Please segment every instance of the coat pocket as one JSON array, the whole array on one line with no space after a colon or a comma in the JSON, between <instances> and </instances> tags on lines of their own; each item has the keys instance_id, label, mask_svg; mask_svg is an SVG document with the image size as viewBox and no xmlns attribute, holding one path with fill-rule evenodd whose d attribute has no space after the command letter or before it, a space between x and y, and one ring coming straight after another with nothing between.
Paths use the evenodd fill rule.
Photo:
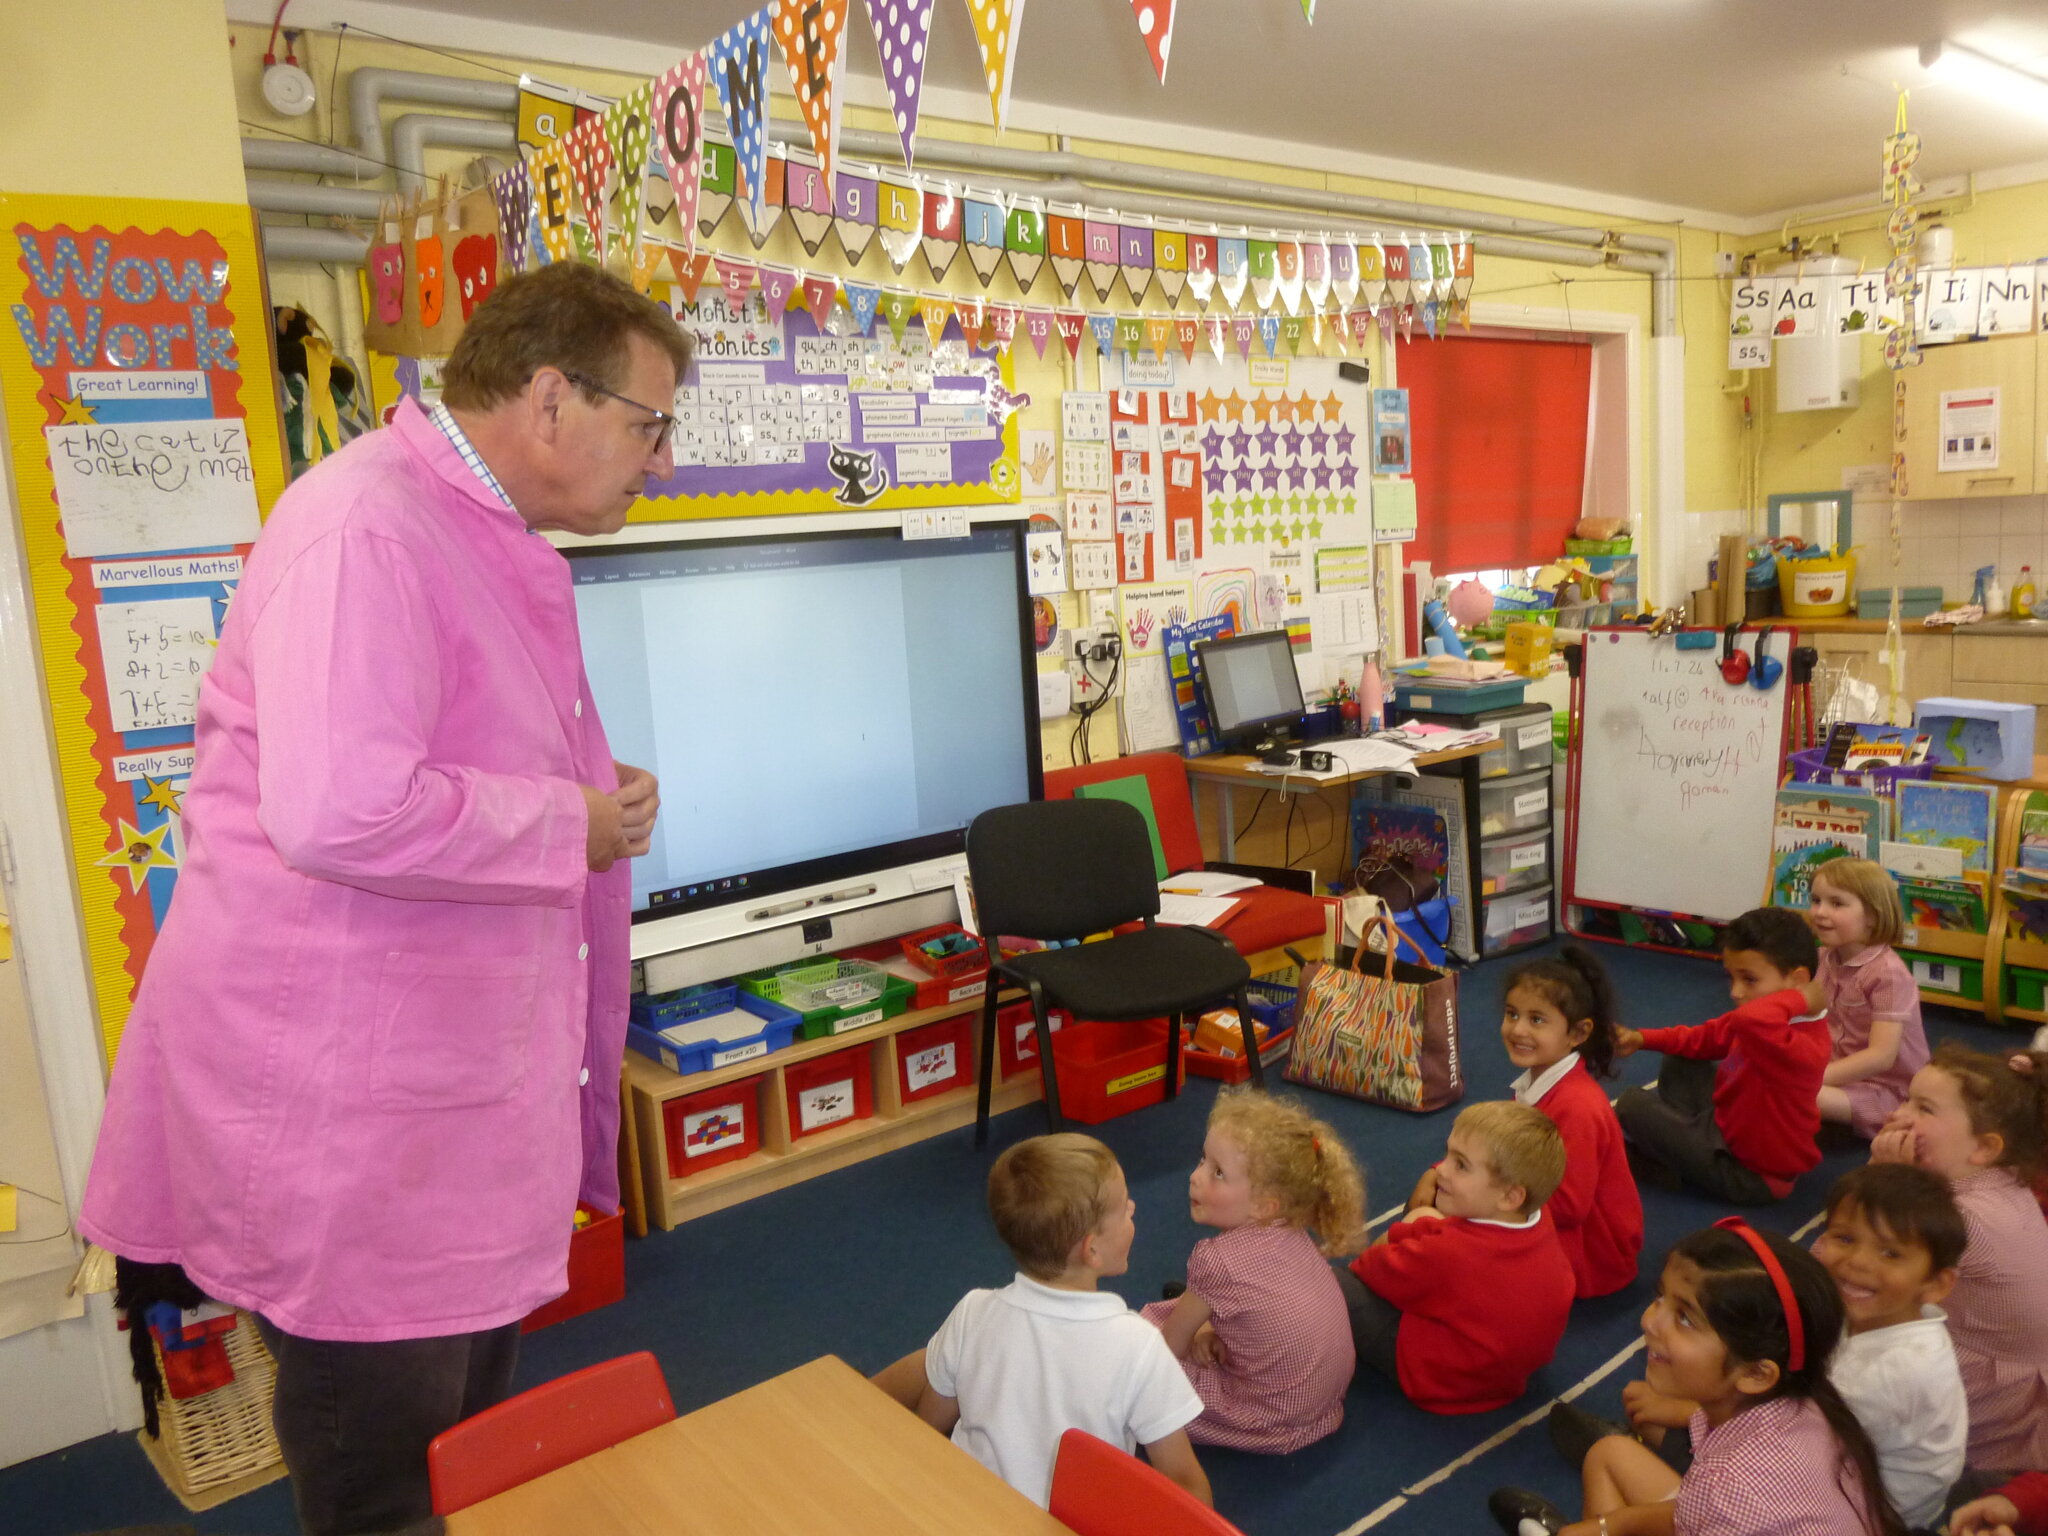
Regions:
<instances>
[{"instance_id":1,"label":"coat pocket","mask_svg":"<svg viewBox=\"0 0 2048 1536\"><path fill-rule=\"evenodd\" d=\"M524 1083L537 1005L540 965L536 957L457 957L392 951L382 963L375 997L369 1084L371 1100L379 1109L401 1112L472 1108L501 1103L518 1093Z\"/></svg>"}]
</instances>

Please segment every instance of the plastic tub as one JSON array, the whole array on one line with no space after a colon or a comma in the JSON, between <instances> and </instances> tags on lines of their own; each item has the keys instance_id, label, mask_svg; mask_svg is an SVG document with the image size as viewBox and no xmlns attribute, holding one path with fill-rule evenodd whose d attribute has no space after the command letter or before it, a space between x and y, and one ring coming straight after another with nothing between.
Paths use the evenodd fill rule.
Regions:
<instances>
[{"instance_id":1,"label":"plastic tub","mask_svg":"<svg viewBox=\"0 0 2048 1536\"><path fill-rule=\"evenodd\" d=\"M1526 703L1464 716L1440 711L1418 712L1414 718L1459 729L1482 729L1492 731L1502 743L1502 750L1486 752L1477 759L1479 776L1486 779L1506 778L1550 767L1554 756L1553 711L1549 705ZM1454 775L1458 769L1451 764L1433 771Z\"/></svg>"},{"instance_id":2,"label":"plastic tub","mask_svg":"<svg viewBox=\"0 0 2048 1536\"><path fill-rule=\"evenodd\" d=\"M1030 1002L1017 1002L999 1008L997 1014L998 1057L1002 1078L1007 1079L1038 1068L1039 1060L1034 1014ZM1049 1011L1049 1028L1056 1034L1072 1021L1063 1010L1054 1009Z\"/></svg>"},{"instance_id":3,"label":"plastic tub","mask_svg":"<svg viewBox=\"0 0 2048 1536\"><path fill-rule=\"evenodd\" d=\"M527 1333L624 1299L624 1224L621 1212L604 1213L580 1201L578 1209L590 1215L589 1223L572 1232L567 1263L567 1292L532 1312L521 1323L521 1333Z\"/></svg>"},{"instance_id":4,"label":"plastic tub","mask_svg":"<svg viewBox=\"0 0 2048 1536\"><path fill-rule=\"evenodd\" d=\"M1971 1002L1982 1002L1984 961L1901 950L1900 956L1905 962L1923 993Z\"/></svg>"},{"instance_id":5,"label":"plastic tub","mask_svg":"<svg viewBox=\"0 0 2048 1536\"><path fill-rule=\"evenodd\" d=\"M873 1090L870 1046L857 1046L789 1066L783 1071L791 1137L795 1140L873 1116Z\"/></svg>"},{"instance_id":6,"label":"plastic tub","mask_svg":"<svg viewBox=\"0 0 2048 1536\"><path fill-rule=\"evenodd\" d=\"M1283 1061L1290 1052L1298 993L1295 987L1255 980L1247 984L1246 990L1255 1025L1265 1026L1259 1055L1262 1065L1271 1068ZM1242 1052L1212 1052L1189 1045L1182 1050L1187 1074L1238 1084L1250 1078L1249 1064Z\"/></svg>"},{"instance_id":7,"label":"plastic tub","mask_svg":"<svg viewBox=\"0 0 2048 1536\"><path fill-rule=\"evenodd\" d=\"M1539 771L1482 782L1478 789L1481 839L1489 839L1547 826L1550 819L1551 771L1546 765Z\"/></svg>"},{"instance_id":8,"label":"plastic tub","mask_svg":"<svg viewBox=\"0 0 2048 1536\"><path fill-rule=\"evenodd\" d=\"M1896 784L1902 780L1927 781L1934 777L1935 765L1931 762L1906 765L1891 765L1852 769L1828 767L1825 762L1826 748L1820 747L1790 753L1793 782L1820 784L1838 787L1864 789L1888 797L1893 795Z\"/></svg>"},{"instance_id":9,"label":"plastic tub","mask_svg":"<svg viewBox=\"0 0 2048 1536\"><path fill-rule=\"evenodd\" d=\"M743 990L795 1008L790 980L798 976L794 991L806 997L814 995L821 979L827 987L837 982L853 982L857 990L868 993L863 1000L838 1003L827 1001L817 1006L797 1009L803 1017L798 1036L806 1040L844 1033L896 1016L905 1010L918 989L912 982L866 962L835 960L822 965L814 963L751 975L740 980ZM868 992L868 977L846 977L839 973L842 967L858 967L860 971L880 978L879 993ZM815 973L806 980L797 973Z\"/></svg>"},{"instance_id":10,"label":"plastic tub","mask_svg":"<svg viewBox=\"0 0 2048 1536\"><path fill-rule=\"evenodd\" d=\"M1532 832L1510 835L1482 843L1480 853L1480 888L1482 896L1491 897L1548 884L1550 879L1551 832L1547 827Z\"/></svg>"},{"instance_id":11,"label":"plastic tub","mask_svg":"<svg viewBox=\"0 0 2048 1536\"><path fill-rule=\"evenodd\" d=\"M1077 1023L1053 1038L1062 1116L1086 1124L1096 1124L1164 1101L1169 1024L1165 1019L1132 1021L1097 1021Z\"/></svg>"},{"instance_id":12,"label":"plastic tub","mask_svg":"<svg viewBox=\"0 0 2048 1536\"><path fill-rule=\"evenodd\" d=\"M1850 614L1855 604L1856 557L1853 550L1836 555L1804 559L1780 557L1777 564L1780 605L1784 616L1796 618L1842 617Z\"/></svg>"},{"instance_id":13,"label":"plastic tub","mask_svg":"<svg viewBox=\"0 0 2048 1536\"><path fill-rule=\"evenodd\" d=\"M684 1178L709 1168L746 1157L759 1148L760 1089L766 1077L757 1075L665 1101L662 1107L670 1178Z\"/></svg>"},{"instance_id":14,"label":"plastic tub","mask_svg":"<svg viewBox=\"0 0 2048 1536\"><path fill-rule=\"evenodd\" d=\"M894 1047L899 1090L903 1102L914 1102L966 1084L970 1078L972 1036L979 1019L963 1015L901 1032L895 1036Z\"/></svg>"},{"instance_id":15,"label":"plastic tub","mask_svg":"<svg viewBox=\"0 0 2048 1536\"><path fill-rule=\"evenodd\" d=\"M628 1045L672 1071L684 1075L730 1067L786 1048L802 1023L798 1013L777 1003L750 994L736 993L735 1008L654 1029L633 1021L628 1024Z\"/></svg>"},{"instance_id":16,"label":"plastic tub","mask_svg":"<svg viewBox=\"0 0 2048 1536\"><path fill-rule=\"evenodd\" d=\"M659 994L638 994L631 1000L630 1017L635 1022L654 1029L727 1011L734 1007L739 988L735 983L727 981L699 984Z\"/></svg>"},{"instance_id":17,"label":"plastic tub","mask_svg":"<svg viewBox=\"0 0 2048 1536\"><path fill-rule=\"evenodd\" d=\"M1547 886L1536 890L1509 894L1481 901L1481 954L1486 957L1546 941L1552 934L1552 891Z\"/></svg>"},{"instance_id":18,"label":"plastic tub","mask_svg":"<svg viewBox=\"0 0 2048 1536\"><path fill-rule=\"evenodd\" d=\"M960 924L943 924L900 937L899 943L903 954L916 966L931 976L949 978L986 970L989 966L986 945L970 936Z\"/></svg>"}]
</instances>

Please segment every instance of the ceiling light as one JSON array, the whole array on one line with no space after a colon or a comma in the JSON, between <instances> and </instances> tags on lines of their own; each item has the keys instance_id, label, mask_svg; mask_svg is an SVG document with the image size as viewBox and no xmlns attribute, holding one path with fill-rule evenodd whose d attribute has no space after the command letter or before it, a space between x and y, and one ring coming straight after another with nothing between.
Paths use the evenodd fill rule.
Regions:
<instances>
[{"instance_id":1,"label":"ceiling light","mask_svg":"<svg viewBox=\"0 0 2048 1536\"><path fill-rule=\"evenodd\" d=\"M1920 51L1920 64L1937 79L1965 87L1981 97L2038 118L2048 121L2048 79L1969 47L1950 41L1936 41L1924 44Z\"/></svg>"}]
</instances>

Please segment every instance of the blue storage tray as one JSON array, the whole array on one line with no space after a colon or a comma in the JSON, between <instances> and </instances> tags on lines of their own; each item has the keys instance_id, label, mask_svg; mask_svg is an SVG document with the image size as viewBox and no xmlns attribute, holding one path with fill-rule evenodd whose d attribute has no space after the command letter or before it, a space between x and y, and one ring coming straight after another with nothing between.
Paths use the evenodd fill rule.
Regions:
<instances>
[{"instance_id":1,"label":"blue storage tray","mask_svg":"<svg viewBox=\"0 0 2048 1536\"><path fill-rule=\"evenodd\" d=\"M700 1026L691 1033L702 1037L680 1042L669 1039L658 1030L636 1022L628 1022L628 1045L680 1075L709 1071L771 1054L788 1046L802 1022L802 1016L781 1004L746 993L735 993L735 1005L725 1012L731 1018L729 1028L718 1028L719 1014L661 1026L674 1031Z\"/></svg>"},{"instance_id":2,"label":"blue storage tray","mask_svg":"<svg viewBox=\"0 0 2048 1536\"><path fill-rule=\"evenodd\" d=\"M1403 711L1445 713L1468 715L1523 703L1528 680L1517 676L1476 686L1442 687L1417 678L1400 678L1395 687L1395 706Z\"/></svg>"},{"instance_id":3,"label":"blue storage tray","mask_svg":"<svg viewBox=\"0 0 2048 1536\"><path fill-rule=\"evenodd\" d=\"M630 1015L632 1021L656 1030L682 1022L732 1010L739 990L734 981L699 984L659 994L639 994L631 1000Z\"/></svg>"}]
</instances>

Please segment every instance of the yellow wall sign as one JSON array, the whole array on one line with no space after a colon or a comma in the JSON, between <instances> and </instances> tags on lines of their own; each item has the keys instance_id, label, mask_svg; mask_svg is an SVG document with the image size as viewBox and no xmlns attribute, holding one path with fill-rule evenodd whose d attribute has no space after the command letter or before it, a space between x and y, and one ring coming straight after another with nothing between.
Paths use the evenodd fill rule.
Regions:
<instances>
[{"instance_id":1,"label":"yellow wall sign","mask_svg":"<svg viewBox=\"0 0 2048 1536\"><path fill-rule=\"evenodd\" d=\"M111 1060L183 857L181 796L190 773L196 695L249 545L286 482L270 335L250 208L229 203L0 195L0 270L7 318L0 326L0 392L18 495L32 599L101 1031Z\"/></svg>"}]
</instances>

